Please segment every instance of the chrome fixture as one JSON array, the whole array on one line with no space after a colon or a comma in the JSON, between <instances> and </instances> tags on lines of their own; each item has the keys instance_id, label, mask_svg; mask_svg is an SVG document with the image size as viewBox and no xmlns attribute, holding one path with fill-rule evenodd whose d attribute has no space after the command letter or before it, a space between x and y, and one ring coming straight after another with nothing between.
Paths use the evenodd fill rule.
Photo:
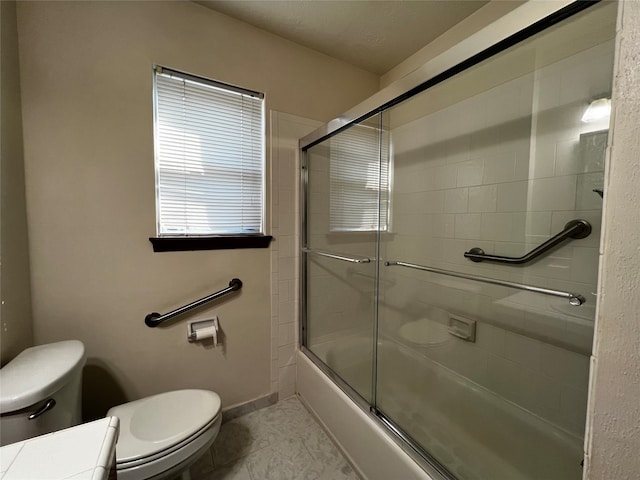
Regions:
<instances>
[{"instance_id":1,"label":"chrome fixture","mask_svg":"<svg viewBox=\"0 0 640 480\"><path fill-rule=\"evenodd\" d=\"M563 291L549 289L542 287L534 286L480 276L462 273L420 265L398 261L386 261L384 266L398 266L425 271L438 274L476 281L484 283L502 286L558 297L567 298L572 306L579 306L587 301L582 295Z\"/></svg>"},{"instance_id":2,"label":"chrome fixture","mask_svg":"<svg viewBox=\"0 0 640 480\"><path fill-rule=\"evenodd\" d=\"M359 258L355 258L339 254L337 254L320 250L316 250L305 248L301 250L306 253L325 257L339 260L352 263L370 263L371 259L367 257Z\"/></svg>"},{"instance_id":3,"label":"chrome fixture","mask_svg":"<svg viewBox=\"0 0 640 480\"><path fill-rule=\"evenodd\" d=\"M50 398L39 408L33 413L32 414L28 416L28 420L34 420L41 416L42 415L56 406L56 402L54 398Z\"/></svg>"}]
</instances>

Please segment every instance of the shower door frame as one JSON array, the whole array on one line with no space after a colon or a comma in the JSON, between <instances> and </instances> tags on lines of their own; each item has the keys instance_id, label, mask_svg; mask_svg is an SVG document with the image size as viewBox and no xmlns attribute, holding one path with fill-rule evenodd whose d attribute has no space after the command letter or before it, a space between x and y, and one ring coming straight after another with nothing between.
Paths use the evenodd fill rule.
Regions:
<instances>
[{"instance_id":1,"label":"shower door frame","mask_svg":"<svg viewBox=\"0 0 640 480\"><path fill-rule=\"evenodd\" d=\"M388 433L391 439L430 475L437 480L457 480L453 475L381 411L377 409L375 401L376 378L371 386L374 391L371 402L366 400L307 347L307 317L306 313L307 293L307 238L308 150L354 125L384 112L394 106L543 31L601 2L601 0L577 1L543 2L548 5L533 6L529 3L517 8L489 27L495 26L495 32L475 39L473 35L452 49L451 58L442 59L448 52L433 59L435 66L427 76L424 67L394 83L337 118L303 138L299 140L300 161L300 258L299 347L302 352L372 419ZM379 258L380 232L378 228L376 252L375 296L378 301L380 267ZM373 371L375 376L377 357L377 334L378 310L376 306L373 347ZM512 25L497 25L503 18ZM523 7L528 9L522 14Z\"/></svg>"}]
</instances>

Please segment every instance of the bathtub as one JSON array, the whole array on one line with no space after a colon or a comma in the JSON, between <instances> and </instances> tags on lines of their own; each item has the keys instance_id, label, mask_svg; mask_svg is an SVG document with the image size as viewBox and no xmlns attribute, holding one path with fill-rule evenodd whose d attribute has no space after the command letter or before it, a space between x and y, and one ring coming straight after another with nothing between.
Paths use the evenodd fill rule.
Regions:
<instances>
[{"instance_id":1,"label":"bathtub","mask_svg":"<svg viewBox=\"0 0 640 480\"><path fill-rule=\"evenodd\" d=\"M377 407L380 412L412 437L461 480L578 480L582 478L582 439L512 403L391 338L383 338L378 345L378 374ZM433 470L423 471L413 460L416 455L409 446L395 443L373 415L360 408L301 352L298 365L298 390L302 399L319 418L362 476L370 480L396 478L438 478ZM319 345L313 350L323 362L344 368L351 378L363 381L370 370L370 341L365 337L348 337ZM362 375L357 373L358 362ZM401 468L410 469L400 473Z\"/></svg>"}]
</instances>

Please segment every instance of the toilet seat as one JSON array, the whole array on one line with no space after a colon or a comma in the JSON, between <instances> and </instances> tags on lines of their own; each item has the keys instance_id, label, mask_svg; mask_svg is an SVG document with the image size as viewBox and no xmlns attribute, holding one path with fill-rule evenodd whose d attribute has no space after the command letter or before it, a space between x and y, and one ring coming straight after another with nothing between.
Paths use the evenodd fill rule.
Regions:
<instances>
[{"instance_id":1,"label":"toilet seat","mask_svg":"<svg viewBox=\"0 0 640 480\"><path fill-rule=\"evenodd\" d=\"M124 461L119 458L116 459L117 469L123 469L130 468L149 463L160 458L166 457L172 453L194 442L199 437L213 426L215 421L216 420L210 422L204 427L200 431L179 443L167 449L157 452L153 454L128 461Z\"/></svg>"},{"instance_id":2,"label":"toilet seat","mask_svg":"<svg viewBox=\"0 0 640 480\"><path fill-rule=\"evenodd\" d=\"M197 459L200 453L210 446L219 431L221 420L220 410L221 404L219 396L213 392L205 390L180 390L155 395L109 409L108 416L117 416L120 420L120 433L116 447L116 466L119 480L159 478L160 474L167 474L183 467L184 464Z\"/></svg>"}]
</instances>

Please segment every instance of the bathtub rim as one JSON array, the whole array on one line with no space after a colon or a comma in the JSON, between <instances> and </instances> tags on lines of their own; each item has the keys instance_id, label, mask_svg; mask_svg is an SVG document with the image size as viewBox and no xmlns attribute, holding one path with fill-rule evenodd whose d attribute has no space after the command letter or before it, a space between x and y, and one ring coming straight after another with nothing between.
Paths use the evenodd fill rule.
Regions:
<instances>
[{"instance_id":1,"label":"bathtub rim","mask_svg":"<svg viewBox=\"0 0 640 480\"><path fill-rule=\"evenodd\" d=\"M433 480L458 480L434 458L424 451L418 444L405 434L388 418L380 411L376 409L354 389L338 375L307 347L302 345L299 352L299 356L305 358L324 375L340 391L368 418L377 426L386 439L390 440L405 454L427 475L426 479ZM335 442L341 445L340 441L333 434L328 426L327 427L321 417L305 399L304 402L320 420L325 428L330 432ZM353 460L351 454L341 447L346 456L351 459L350 461L361 475L362 473L357 461ZM299 382L296 382L296 391L301 398L305 398L298 388Z\"/></svg>"}]
</instances>

